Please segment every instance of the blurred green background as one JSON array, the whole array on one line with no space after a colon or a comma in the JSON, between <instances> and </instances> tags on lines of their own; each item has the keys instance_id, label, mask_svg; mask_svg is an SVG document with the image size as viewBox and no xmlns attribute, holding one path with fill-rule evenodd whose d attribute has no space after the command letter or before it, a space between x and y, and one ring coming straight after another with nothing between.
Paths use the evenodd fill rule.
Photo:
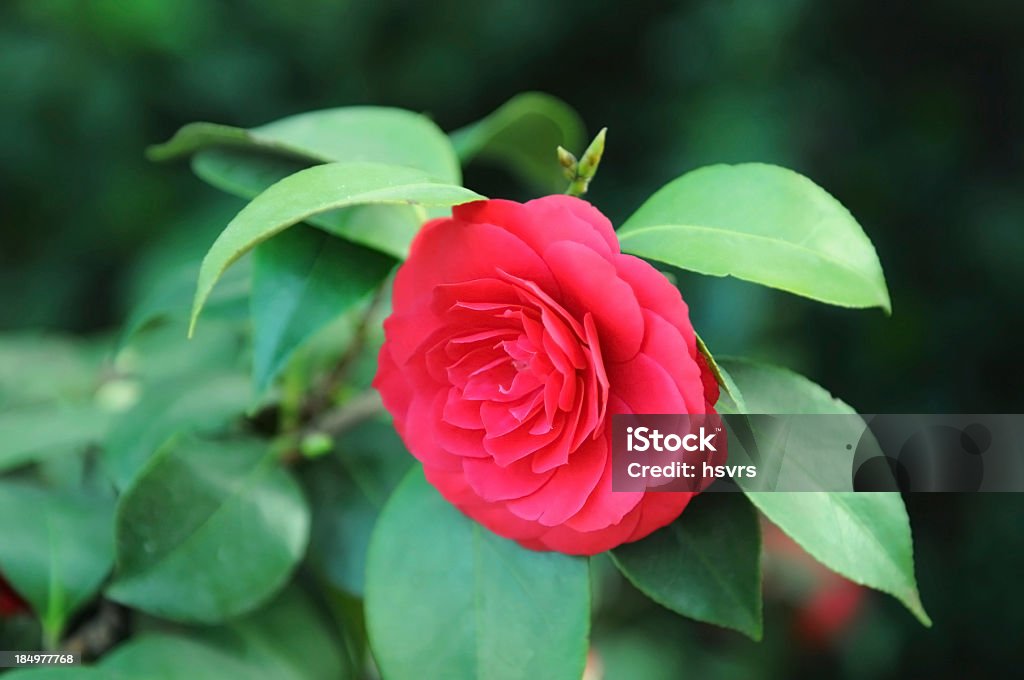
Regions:
<instances>
[{"instance_id":1,"label":"blurred green background","mask_svg":"<svg viewBox=\"0 0 1024 680\"><path fill-rule=\"evenodd\" d=\"M148 164L142 151L194 119L249 127L304 110L360 103L399 106L427 113L448 131L481 117L521 90L543 90L578 108L591 130L610 127L605 161L588 197L618 224L654 190L688 169L714 162L763 161L785 165L808 175L848 206L874 240L889 282L895 314L832 308L741 282L679 275L696 326L715 353L742 353L790 365L865 412L1020 412L1024 281L1024 140L1015 127L1024 117L1024 4L1010 0L907 2L708 0L689 2L396 1L10 0L0 6L0 330L108 334L152 283L202 251L240 204L199 183L184 165ZM609 638L609 660L639 658L653 639L674 651L658 666L671 678L675 662L717 678L757 666L767 674L815 676L826 670L852 677L985 677L1019 668L1024 562L1024 500L1019 496L960 496L932 494L907 498L917 541L918 579L936 627L924 631L894 603L876 596L834 643L815 651L790 643L784 613L770 613L762 646L675 619L622 623L636 634ZM466 175L467 185L489 196L530 197L499 172L475 165Z\"/></svg>"}]
</instances>

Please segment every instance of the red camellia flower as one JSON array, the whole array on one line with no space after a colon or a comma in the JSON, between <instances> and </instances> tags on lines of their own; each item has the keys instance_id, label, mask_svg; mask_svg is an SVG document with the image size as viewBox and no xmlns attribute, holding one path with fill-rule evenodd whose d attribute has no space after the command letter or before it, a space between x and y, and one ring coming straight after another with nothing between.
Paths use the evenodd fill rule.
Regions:
<instances>
[{"instance_id":1,"label":"red camellia flower","mask_svg":"<svg viewBox=\"0 0 1024 680\"><path fill-rule=\"evenodd\" d=\"M4 578L0 575L0 617L10 617L25 611L27 608L24 602L18 595L9 585Z\"/></svg>"},{"instance_id":2,"label":"red camellia flower","mask_svg":"<svg viewBox=\"0 0 1024 680\"><path fill-rule=\"evenodd\" d=\"M592 555L643 537L677 518L693 495L687 492L612 492L611 415L617 413L709 413L718 397L717 385L697 349L685 302L663 275L639 258L622 254L610 222L588 202L568 196L550 196L523 204L501 200L478 201L454 208L452 218L427 222L412 244L409 258L398 270L375 383L408 449L422 462L427 479L455 506L499 535L514 539L528 548Z\"/></svg>"}]
</instances>

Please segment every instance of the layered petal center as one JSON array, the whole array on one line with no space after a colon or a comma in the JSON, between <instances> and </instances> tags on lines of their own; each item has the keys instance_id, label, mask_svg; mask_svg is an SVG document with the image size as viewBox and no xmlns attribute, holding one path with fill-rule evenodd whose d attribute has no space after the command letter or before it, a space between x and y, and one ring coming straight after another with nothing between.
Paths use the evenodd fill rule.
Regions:
<instances>
[{"instance_id":1,"label":"layered petal center","mask_svg":"<svg viewBox=\"0 0 1024 680\"><path fill-rule=\"evenodd\" d=\"M575 320L563 307L532 282L499 272L494 279L480 279L436 288L432 307L444 324L427 342L426 354L429 373L450 387L442 418L450 426L481 435L483 452L503 469L530 456L530 471L542 474L565 463L586 438L600 435L608 398L608 382L601 358L600 343L591 320Z\"/></svg>"}]
</instances>

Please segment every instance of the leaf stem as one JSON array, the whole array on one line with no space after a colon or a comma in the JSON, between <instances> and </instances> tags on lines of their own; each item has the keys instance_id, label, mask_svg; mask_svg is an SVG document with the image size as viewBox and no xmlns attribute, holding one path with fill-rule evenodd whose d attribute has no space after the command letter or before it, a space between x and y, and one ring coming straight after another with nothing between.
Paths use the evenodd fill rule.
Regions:
<instances>
[{"instance_id":1,"label":"leaf stem","mask_svg":"<svg viewBox=\"0 0 1024 680\"><path fill-rule=\"evenodd\" d=\"M304 428L282 440L282 462L287 465L292 465L312 455L321 455L320 451L308 455L304 453L305 443L315 440L321 442L325 437L331 440L348 430L377 415L385 412L380 396L374 389L369 389L321 415ZM318 442L317 448L323 448Z\"/></svg>"}]
</instances>

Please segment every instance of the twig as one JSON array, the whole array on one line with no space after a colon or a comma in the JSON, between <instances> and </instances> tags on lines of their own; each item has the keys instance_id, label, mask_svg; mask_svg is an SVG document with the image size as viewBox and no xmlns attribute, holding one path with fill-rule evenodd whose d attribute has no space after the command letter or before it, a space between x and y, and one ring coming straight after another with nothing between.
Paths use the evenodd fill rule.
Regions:
<instances>
[{"instance_id":1,"label":"twig","mask_svg":"<svg viewBox=\"0 0 1024 680\"><path fill-rule=\"evenodd\" d=\"M380 286L375 292L365 312L353 332L353 336L350 344L333 369L324 378L311 396L306 406L307 413L315 414L325 409L330 403L333 395L344 382L357 362L366 344L370 323L383 298L384 286Z\"/></svg>"},{"instance_id":2,"label":"twig","mask_svg":"<svg viewBox=\"0 0 1024 680\"><path fill-rule=\"evenodd\" d=\"M59 645L62 652L78 654L81 658L89 660L97 659L127 636L129 624L129 613L127 609L113 602L102 600L94 616L83 623Z\"/></svg>"},{"instance_id":3,"label":"twig","mask_svg":"<svg viewBox=\"0 0 1024 680\"><path fill-rule=\"evenodd\" d=\"M304 445L311 441L326 439L325 450L329 450L332 445L330 440L370 418L385 411L380 397L375 390L371 389L318 416L301 430L286 440L281 460L286 465L294 465L306 457L303 452Z\"/></svg>"},{"instance_id":4,"label":"twig","mask_svg":"<svg viewBox=\"0 0 1024 680\"><path fill-rule=\"evenodd\" d=\"M371 389L351 399L313 421L305 430L305 434L321 433L335 436L376 415L384 412L383 404L379 395L375 390Z\"/></svg>"}]
</instances>

